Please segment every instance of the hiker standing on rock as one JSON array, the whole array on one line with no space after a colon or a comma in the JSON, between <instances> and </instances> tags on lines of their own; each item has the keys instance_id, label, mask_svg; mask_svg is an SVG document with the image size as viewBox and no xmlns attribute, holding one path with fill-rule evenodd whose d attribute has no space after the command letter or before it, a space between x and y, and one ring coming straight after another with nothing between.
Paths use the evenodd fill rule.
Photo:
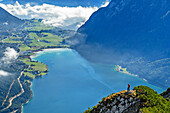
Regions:
<instances>
[{"instance_id":1,"label":"hiker standing on rock","mask_svg":"<svg viewBox=\"0 0 170 113\"><path fill-rule=\"evenodd\" d=\"M127 92L128 91L129 93L130 89L130 84L128 84Z\"/></svg>"}]
</instances>

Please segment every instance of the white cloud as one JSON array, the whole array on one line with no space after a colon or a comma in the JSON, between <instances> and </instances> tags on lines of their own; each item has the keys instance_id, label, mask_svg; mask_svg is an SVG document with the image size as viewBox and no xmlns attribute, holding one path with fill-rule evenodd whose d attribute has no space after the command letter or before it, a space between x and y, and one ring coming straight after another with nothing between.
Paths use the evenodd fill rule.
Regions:
<instances>
[{"instance_id":1,"label":"white cloud","mask_svg":"<svg viewBox=\"0 0 170 113\"><path fill-rule=\"evenodd\" d=\"M11 74L5 71L1 70L0 71L0 76L7 76L11 75Z\"/></svg>"},{"instance_id":2,"label":"white cloud","mask_svg":"<svg viewBox=\"0 0 170 113\"><path fill-rule=\"evenodd\" d=\"M103 3L101 6L101 7L105 7L109 5L110 2L107 0L104 2Z\"/></svg>"},{"instance_id":3,"label":"white cloud","mask_svg":"<svg viewBox=\"0 0 170 113\"><path fill-rule=\"evenodd\" d=\"M15 49L8 47L7 47L5 52L4 53L4 58L3 56L1 60L5 63L8 63L13 60L16 60L19 55L19 52L18 54L16 50L15 52Z\"/></svg>"},{"instance_id":4,"label":"white cloud","mask_svg":"<svg viewBox=\"0 0 170 113\"><path fill-rule=\"evenodd\" d=\"M79 27L88 20L92 13L96 11L100 7L84 7L80 6L76 7L63 7L52 5L47 4L39 5L35 5L33 6L28 3L26 5L22 5L18 3L18 1L16 1L16 3L14 5L8 4L7 5L0 3L0 6L12 14L20 18L25 19L29 19L34 18L43 19L43 21L44 23L59 27L69 29L76 29ZM110 3L107 1L100 6L103 7L104 7L108 5Z\"/></svg>"}]
</instances>

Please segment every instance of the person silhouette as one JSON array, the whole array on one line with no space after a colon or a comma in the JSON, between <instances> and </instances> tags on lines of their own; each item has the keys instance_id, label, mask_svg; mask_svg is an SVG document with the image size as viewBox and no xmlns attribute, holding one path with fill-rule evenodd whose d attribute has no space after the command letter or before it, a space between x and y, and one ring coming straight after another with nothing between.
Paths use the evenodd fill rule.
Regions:
<instances>
[{"instance_id":1,"label":"person silhouette","mask_svg":"<svg viewBox=\"0 0 170 113\"><path fill-rule=\"evenodd\" d=\"M130 84L128 84L127 92L128 91L129 93L130 89Z\"/></svg>"}]
</instances>

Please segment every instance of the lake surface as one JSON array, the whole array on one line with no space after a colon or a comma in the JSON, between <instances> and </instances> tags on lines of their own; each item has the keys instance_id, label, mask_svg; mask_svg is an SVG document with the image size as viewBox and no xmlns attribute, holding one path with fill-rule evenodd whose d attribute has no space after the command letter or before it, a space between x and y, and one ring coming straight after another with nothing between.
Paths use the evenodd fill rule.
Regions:
<instances>
[{"instance_id":1,"label":"lake surface","mask_svg":"<svg viewBox=\"0 0 170 113\"><path fill-rule=\"evenodd\" d=\"M123 74L113 70L114 65L101 64L97 64L91 63L87 61L79 55L76 51L69 49L57 49L53 50L49 50L36 53L38 54L32 60L37 60L46 64L49 66L49 73L41 78L33 80L33 84L32 88L34 96L33 97L28 104L24 105L23 113L81 113L89 107L96 105L102 98L111 94L112 93L118 92L122 90L127 89L128 82L131 86L131 88L138 85L146 85L152 88L160 93L164 91L163 89L154 86L146 82L139 78L129 75Z\"/></svg>"}]
</instances>

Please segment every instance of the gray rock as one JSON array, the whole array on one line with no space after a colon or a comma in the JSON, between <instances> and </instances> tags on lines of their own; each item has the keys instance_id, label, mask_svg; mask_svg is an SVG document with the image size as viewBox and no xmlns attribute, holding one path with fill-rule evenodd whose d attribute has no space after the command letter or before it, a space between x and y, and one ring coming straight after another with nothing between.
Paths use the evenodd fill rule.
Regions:
<instances>
[{"instance_id":1,"label":"gray rock","mask_svg":"<svg viewBox=\"0 0 170 113\"><path fill-rule=\"evenodd\" d=\"M114 102L113 102L109 105L112 106L114 105Z\"/></svg>"},{"instance_id":2,"label":"gray rock","mask_svg":"<svg viewBox=\"0 0 170 113\"><path fill-rule=\"evenodd\" d=\"M137 100L136 96L134 99L135 100Z\"/></svg>"},{"instance_id":3,"label":"gray rock","mask_svg":"<svg viewBox=\"0 0 170 113\"><path fill-rule=\"evenodd\" d=\"M125 103L129 102L127 101L129 100L125 100Z\"/></svg>"},{"instance_id":4,"label":"gray rock","mask_svg":"<svg viewBox=\"0 0 170 113\"><path fill-rule=\"evenodd\" d=\"M120 100L121 97L119 97L121 96L117 97L117 100Z\"/></svg>"},{"instance_id":5,"label":"gray rock","mask_svg":"<svg viewBox=\"0 0 170 113\"><path fill-rule=\"evenodd\" d=\"M108 107L111 105L108 103L107 106Z\"/></svg>"},{"instance_id":6,"label":"gray rock","mask_svg":"<svg viewBox=\"0 0 170 113\"><path fill-rule=\"evenodd\" d=\"M133 101L132 104L135 104L136 102L137 101Z\"/></svg>"},{"instance_id":7,"label":"gray rock","mask_svg":"<svg viewBox=\"0 0 170 113\"><path fill-rule=\"evenodd\" d=\"M129 103L129 106L133 105L131 104L133 103Z\"/></svg>"},{"instance_id":8,"label":"gray rock","mask_svg":"<svg viewBox=\"0 0 170 113\"><path fill-rule=\"evenodd\" d=\"M111 113L110 109L109 109L104 113Z\"/></svg>"},{"instance_id":9,"label":"gray rock","mask_svg":"<svg viewBox=\"0 0 170 113\"><path fill-rule=\"evenodd\" d=\"M111 111L116 111L117 106L113 106L111 109Z\"/></svg>"},{"instance_id":10,"label":"gray rock","mask_svg":"<svg viewBox=\"0 0 170 113\"><path fill-rule=\"evenodd\" d=\"M133 102L131 101L134 99L130 98L128 100L129 102Z\"/></svg>"},{"instance_id":11,"label":"gray rock","mask_svg":"<svg viewBox=\"0 0 170 113\"><path fill-rule=\"evenodd\" d=\"M129 105L127 102L125 105L126 108L130 106Z\"/></svg>"},{"instance_id":12,"label":"gray rock","mask_svg":"<svg viewBox=\"0 0 170 113\"><path fill-rule=\"evenodd\" d=\"M106 106L104 106L103 109L104 111L106 108Z\"/></svg>"},{"instance_id":13,"label":"gray rock","mask_svg":"<svg viewBox=\"0 0 170 113\"><path fill-rule=\"evenodd\" d=\"M115 99L113 103L114 104L116 104L117 100Z\"/></svg>"},{"instance_id":14,"label":"gray rock","mask_svg":"<svg viewBox=\"0 0 170 113\"><path fill-rule=\"evenodd\" d=\"M103 109L100 109L100 113L102 113Z\"/></svg>"},{"instance_id":15,"label":"gray rock","mask_svg":"<svg viewBox=\"0 0 170 113\"><path fill-rule=\"evenodd\" d=\"M121 105L125 103L123 100L120 104Z\"/></svg>"},{"instance_id":16,"label":"gray rock","mask_svg":"<svg viewBox=\"0 0 170 113\"><path fill-rule=\"evenodd\" d=\"M124 98L121 98L120 100L121 102L124 101Z\"/></svg>"},{"instance_id":17,"label":"gray rock","mask_svg":"<svg viewBox=\"0 0 170 113\"><path fill-rule=\"evenodd\" d=\"M126 109L123 107L119 109L119 113L121 113Z\"/></svg>"},{"instance_id":18,"label":"gray rock","mask_svg":"<svg viewBox=\"0 0 170 113\"><path fill-rule=\"evenodd\" d=\"M120 108L124 107L120 104L117 106Z\"/></svg>"},{"instance_id":19,"label":"gray rock","mask_svg":"<svg viewBox=\"0 0 170 113\"><path fill-rule=\"evenodd\" d=\"M116 109L115 113L119 113L118 109L117 111Z\"/></svg>"}]
</instances>

